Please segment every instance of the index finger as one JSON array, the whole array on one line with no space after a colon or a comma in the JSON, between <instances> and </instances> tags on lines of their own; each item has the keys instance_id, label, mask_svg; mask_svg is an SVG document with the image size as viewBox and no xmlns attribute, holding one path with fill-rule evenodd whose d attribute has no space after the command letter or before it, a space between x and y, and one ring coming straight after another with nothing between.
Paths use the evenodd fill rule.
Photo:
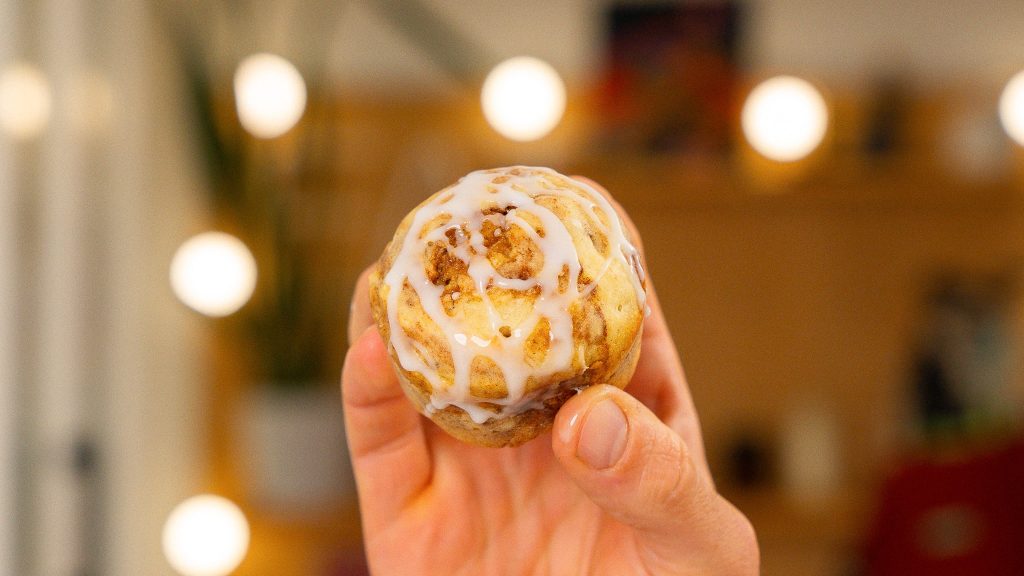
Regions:
<instances>
[{"instance_id":1,"label":"index finger","mask_svg":"<svg viewBox=\"0 0 1024 576\"><path fill-rule=\"evenodd\" d=\"M342 394L347 439L362 510L364 524L372 531L387 524L429 484L432 464L422 418L407 399L389 361L387 347L375 328L367 328L352 344L346 356L342 376Z\"/></svg>"},{"instance_id":2,"label":"index finger","mask_svg":"<svg viewBox=\"0 0 1024 576\"><path fill-rule=\"evenodd\" d=\"M370 291L369 277L376 265L371 265L364 270L357 279L353 297L350 306L348 329L348 340L350 345L354 344L357 338L369 327L375 324L370 305L369 289Z\"/></svg>"}]
</instances>

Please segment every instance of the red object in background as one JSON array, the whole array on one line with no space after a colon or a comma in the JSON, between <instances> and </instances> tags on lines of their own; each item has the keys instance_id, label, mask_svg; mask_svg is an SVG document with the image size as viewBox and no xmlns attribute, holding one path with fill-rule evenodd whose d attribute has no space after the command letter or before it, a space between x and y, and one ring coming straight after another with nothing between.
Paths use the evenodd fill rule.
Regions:
<instances>
[{"instance_id":1,"label":"red object in background","mask_svg":"<svg viewBox=\"0 0 1024 576\"><path fill-rule=\"evenodd\" d=\"M953 576L1024 576L1024 442L1018 441L1009 445L978 452L947 457L934 455L906 463L886 481L881 497L881 503L866 550L866 573L872 576L906 575Z\"/></svg>"},{"instance_id":2,"label":"red object in background","mask_svg":"<svg viewBox=\"0 0 1024 576\"><path fill-rule=\"evenodd\" d=\"M608 13L608 52L606 69L598 96L604 147L610 150L668 154L720 154L728 151L734 131L735 95L738 74L737 53L740 8L737 2L724 1L708 3L625 3L614 5Z\"/></svg>"}]
</instances>

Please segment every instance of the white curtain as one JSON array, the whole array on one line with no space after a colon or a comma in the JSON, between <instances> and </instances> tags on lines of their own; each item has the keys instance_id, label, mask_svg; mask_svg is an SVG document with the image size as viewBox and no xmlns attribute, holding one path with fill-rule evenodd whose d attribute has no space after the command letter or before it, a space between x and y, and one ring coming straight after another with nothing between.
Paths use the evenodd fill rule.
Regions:
<instances>
[{"instance_id":1,"label":"white curtain","mask_svg":"<svg viewBox=\"0 0 1024 576\"><path fill-rule=\"evenodd\" d=\"M18 61L37 66L48 79L53 103L48 125L37 137L19 141L0 131L0 576L155 575L171 573L160 553L160 528L172 505L199 488L201 403L198 342L202 324L174 301L167 284L167 265L176 245L195 229L200 186L188 153L185 110L170 51L143 2L86 0L0 1L0 73Z\"/></svg>"},{"instance_id":2,"label":"white curtain","mask_svg":"<svg viewBox=\"0 0 1024 576\"><path fill-rule=\"evenodd\" d=\"M16 330L14 319L16 309L14 268L16 260L16 234L14 178L12 163L12 149L6 139L0 137L0 575L15 575L16 520L17 508L15 498L17 449L16 420L16 367L17 358L15 348ZM13 23L13 2L0 0L0 63L11 61L14 51L15 33Z\"/></svg>"}]
</instances>

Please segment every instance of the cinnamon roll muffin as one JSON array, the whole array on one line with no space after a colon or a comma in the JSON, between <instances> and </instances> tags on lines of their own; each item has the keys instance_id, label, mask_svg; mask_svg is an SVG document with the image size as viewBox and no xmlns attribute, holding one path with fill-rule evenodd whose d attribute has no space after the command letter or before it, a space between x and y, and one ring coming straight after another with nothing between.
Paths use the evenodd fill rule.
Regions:
<instances>
[{"instance_id":1,"label":"cinnamon roll muffin","mask_svg":"<svg viewBox=\"0 0 1024 576\"><path fill-rule=\"evenodd\" d=\"M588 185L548 169L519 166L474 172L428 198L403 219L370 278L373 314L406 395L419 410L454 437L475 444L498 447L519 445L548 430L559 407L572 395L589 386L606 383L624 388L634 372L639 352L645 305L645 280L640 258L620 217L605 197Z\"/></svg>"}]
</instances>

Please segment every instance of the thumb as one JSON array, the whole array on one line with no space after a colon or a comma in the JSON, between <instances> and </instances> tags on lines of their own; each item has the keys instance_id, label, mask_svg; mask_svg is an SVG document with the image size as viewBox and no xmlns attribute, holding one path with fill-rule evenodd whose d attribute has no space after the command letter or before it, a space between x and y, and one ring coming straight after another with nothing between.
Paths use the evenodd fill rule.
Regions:
<instances>
[{"instance_id":1,"label":"thumb","mask_svg":"<svg viewBox=\"0 0 1024 576\"><path fill-rule=\"evenodd\" d=\"M651 573L758 574L758 551L753 529L745 517L715 491L711 479L696 466L682 438L633 397L618 388L604 385L590 388L567 402L557 414L552 442L555 455L578 486L603 511L616 520L634 528L641 557Z\"/></svg>"}]
</instances>

